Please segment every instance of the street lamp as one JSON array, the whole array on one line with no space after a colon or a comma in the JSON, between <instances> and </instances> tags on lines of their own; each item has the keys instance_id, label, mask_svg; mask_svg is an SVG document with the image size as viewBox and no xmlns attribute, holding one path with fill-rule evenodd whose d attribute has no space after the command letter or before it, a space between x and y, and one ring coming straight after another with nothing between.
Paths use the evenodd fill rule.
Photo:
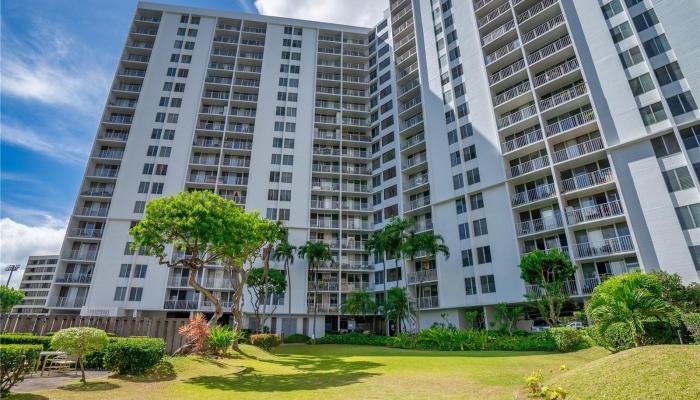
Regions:
<instances>
[{"instance_id":1,"label":"street lamp","mask_svg":"<svg viewBox=\"0 0 700 400\"><path fill-rule=\"evenodd\" d=\"M6 272L9 272L9 276L7 282L5 286L9 287L9 285L13 272L18 271L20 270L21 266L20 264L9 264L5 269Z\"/></svg>"}]
</instances>

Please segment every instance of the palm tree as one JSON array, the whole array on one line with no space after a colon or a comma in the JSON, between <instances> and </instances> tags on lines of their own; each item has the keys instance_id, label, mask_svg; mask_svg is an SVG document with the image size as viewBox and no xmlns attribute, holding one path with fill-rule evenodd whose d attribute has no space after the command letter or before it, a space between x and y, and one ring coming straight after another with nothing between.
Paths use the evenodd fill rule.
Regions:
<instances>
[{"instance_id":1,"label":"palm tree","mask_svg":"<svg viewBox=\"0 0 700 400\"><path fill-rule=\"evenodd\" d=\"M364 248L367 252L371 254L377 258L381 258L382 262L383 284L384 304L386 301L386 236L383 231L377 231L372 234L369 237L365 242ZM388 324L386 324L386 330L388 335Z\"/></svg>"},{"instance_id":2,"label":"palm tree","mask_svg":"<svg viewBox=\"0 0 700 400\"><path fill-rule=\"evenodd\" d=\"M297 252L298 256L307 260L308 267L314 278L314 310L313 327L312 340L315 340L317 312L317 274L320 264L327 261L332 261L332 254L329 245L320 241L308 241L298 248Z\"/></svg>"},{"instance_id":3,"label":"palm tree","mask_svg":"<svg viewBox=\"0 0 700 400\"><path fill-rule=\"evenodd\" d=\"M376 313L377 305L372 299L372 295L368 292L361 290L359 290L349 293L342 305L341 310L344 313L354 315L361 315L366 322L367 315ZM372 331L374 331L374 317L372 323Z\"/></svg>"},{"instance_id":4,"label":"palm tree","mask_svg":"<svg viewBox=\"0 0 700 400\"><path fill-rule=\"evenodd\" d=\"M415 264L415 260L419 253L423 252L428 259L435 259L438 254L442 254L447 260L450 255L449 249L444 243L444 239L441 235L430 232L415 233L411 232L406 239L402 248L402 253L411 261ZM416 287L417 295L417 300L416 319L418 330L420 330L420 316L422 288L422 284L425 276L421 274Z\"/></svg>"},{"instance_id":5,"label":"palm tree","mask_svg":"<svg viewBox=\"0 0 700 400\"><path fill-rule=\"evenodd\" d=\"M413 312L410 306L410 301L407 295L405 288L393 287L387 293L387 302L385 310L387 321L392 320L396 321L396 332L401 333L401 323L409 317Z\"/></svg>"},{"instance_id":6,"label":"palm tree","mask_svg":"<svg viewBox=\"0 0 700 400\"><path fill-rule=\"evenodd\" d=\"M407 231L415 224L412 220L397 218L392 218L388 224L384 228L383 233L385 237L385 242L386 250L390 257L394 259L395 263L395 269L398 269L398 260L402 255L402 249L407 237ZM396 282L396 287L398 287L398 279Z\"/></svg>"},{"instance_id":7,"label":"palm tree","mask_svg":"<svg viewBox=\"0 0 700 400\"><path fill-rule=\"evenodd\" d=\"M290 274L289 267L294 261L294 256L296 251L296 247L292 245L288 242L287 237L280 241L274 250L273 255L273 260L277 262L284 262L284 271L288 286L289 293L289 297L288 314L291 314L292 292Z\"/></svg>"}]
</instances>

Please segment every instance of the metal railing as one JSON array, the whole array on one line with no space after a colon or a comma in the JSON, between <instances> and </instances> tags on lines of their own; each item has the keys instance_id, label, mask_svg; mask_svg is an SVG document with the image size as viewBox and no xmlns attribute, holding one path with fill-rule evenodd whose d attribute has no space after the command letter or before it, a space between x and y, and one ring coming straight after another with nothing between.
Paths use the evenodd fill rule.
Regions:
<instances>
[{"instance_id":1,"label":"metal railing","mask_svg":"<svg viewBox=\"0 0 700 400\"><path fill-rule=\"evenodd\" d=\"M525 62L522 58L496 72L493 74L489 75L489 84L493 85L522 70L525 68Z\"/></svg>"},{"instance_id":2,"label":"metal railing","mask_svg":"<svg viewBox=\"0 0 700 400\"><path fill-rule=\"evenodd\" d=\"M548 156L546 155L533 159L510 167L509 172L509 177L512 178L526 174L546 167L550 165Z\"/></svg>"},{"instance_id":3,"label":"metal railing","mask_svg":"<svg viewBox=\"0 0 700 400\"><path fill-rule=\"evenodd\" d=\"M77 210L75 215L79 216L94 217L106 217L108 213L108 208L98 208L96 209L88 207L84 207L78 210Z\"/></svg>"},{"instance_id":4,"label":"metal railing","mask_svg":"<svg viewBox=\"0 0 700 400\"><path fill-rule=\"evenodd\" d=\"M573 58L549 69L535 76L533 81L535 87L541 86L548 82L555 80L579 68L578 58Z\"/></svg>"},{"instance_id":5,"label":"metal railing","mask_svg":"<svg viewBox=\"0 0 700 400\"><path fill-rule=\"evenodd\" d=\"M170 276L168 279L167 285L173 287L189 287L189 277L187 276ZM197 280L201 285L201 279L197 279Z\"/></svg>"},{"instance_id":6,"label":"metal railing","mask_svg":"<svg viewBox=\"0 0 700 400\"><path fill-rule=\"evenodd\" d=\"M572 279L562 282L561 292L570 295L574 295L578 294L578 291L576 281ZM535 294L544 295L544 289L537 285L527 284L525 286L527 294Z\"/></svg>"},{"instance_id":7,"label":"metal railing","mask_svg":"<svg viewBox=\"0 0 700 400\"><path fill-rule=\"evenodd\" d=\"M194 310L198 309L198 300L165 300L163 308L165 309L188 310Z\"/></svg>"},{"instance_id":8,"label":"metal railing","mask_svg":"<svg viewBox=\"0 0 700 400\"><path fill-rule=\"evenodd\" d=\"M400 125L400 131L406 130L423 122L423 114L421 113L407 120L402 122Z\"/></svg>"},{"instance_id":9,"label":"metal railing","mask_svg":"<svg viewBox=\"0 0 700 400\"><path fill-rule=\"evenodd\" d=\"M546 45L534 52L528 55L528 60L529 64L535 63L555 53L571 44L571 37L567 34L559 39Z\"/></svg>"},{"instance_id":10,"label":"metal railing","mask_svg":"<svg viewBox=\"0 0 700 400\"><path fill-rule=\"evenodd\" d=\"M92 277L92 273L62 273L56 275L55 281L61 283L76 283L87 284L91 282Z\"/></svg>"},{"instance_id":11,"label":"metal railing","mask_svg":"<svg viewBox=\"0 0 700 400\"><path fill-rule=\"evenodd\" d=\"M519 236L529 235L532 234L547 231L554 229L563 228L563 221L560 213L556 212L553 217L541 218L525 221L518 222L516 225L516 231Z\"/></svg>"},{"instance_id":12,"label":"metal railing","mask_svg":"<svg viewBox=\"0 0 700 400\"><path fill-rule=\"evenodd\" d=\"M507 141L502 142L503 151L504 153L512 151L524 147L528 145L539 141L543 139L542 131L539 129L534 131L529 132L523 135Z\"/></svg>"},{"instance_id":13,"label":"metal railing","mask_svg":"<svg viewBox=\"0 0 700 400\"><path fill-rule=\"evenodd\" d=\"M595 115L592 110L588 110L563 119L551 124L545 126L545 132L547 137L548 137L564 132L582 125L586 124L595 120Z\"/></svg>"},{"instance_id":14,"label":"metal railing","mask_svg":"<svg viewBox=\"0 0 700 400\"><path fill-rule=\"evenodd\" d=\"M549 198L553 197L556 193L555 187L553 183L549 184L543 185L536 187L536 188L521 192L517 192L512 196L511 200L513 207L518 206Z\"/></svg>"},{"instance_id":15,"label":"metal railing","mask_svg":"<svg viewBox=\"0 0 700 400\"><path fill-rule=\"evenodd\" d=\"M113 188L112 188L91 187L80 193L83 195L90 196L96 196L111 197L113 194Z\"/></svg>"},{"instance_id":16,"label":"metal railing","mask_svg":"<svg viewBox=\"0 0 700 400\"><path fill-rule=\"evenodd\" d=\"M558 163L600 150L604 149L604 145L600 137L596 137L587 141L573 145L557 151L552 154L553 163Z\"/></svg>"},{"instance_id":17,"label":"metal railing","mask_svg":"<svg viewBox=\"0 0 700 400\"><path fill-rule=\"evenodd\" d=\"M62 297L58 297L53 305L54 307L65 308L79 308L84 306L86 302L86 297L80 298Z\"/></svg>"},{"instance_id":18,"label":"metal railing","mask_svg":"<svg viewBox=\"0 0 700 400\"><path fill-rule=\"evenodd\" d=\"M558 15L544 23L523 34L522 39L523 45L545 34L553 29L558 26L564 23L565 21L563 14L558 14Z\"/></svg>"},{"instance_id":19,"label":"metal railing","mask_svg":"<svg viewBox=\"0 0 700 400\"><path fill-rule=\"evenodd\" d=\"M423 142L425 141L425 136L424 131L420 133L412 136L408 139L405 141L401 143L401 150L403 150L410 147Z\"/></svg>"},{"instance_id":20,"label":"metal railing","mask_svg":"<svg viewBox=\"0 0 700 400\"><path fill-rule=\"evenodd\" d=\"M422 152L408 159L402 163L402 169L405 169L418 165L427 161L427 154L424 152Z\"/></svg>"},{"instance_id":21,"label":"metal railing","mask_svg":"<svg viewBox=\"0 0 700 400\"><path fill-rule=\"evenodd\" d=\"M120 159L123 157L124 151L122 150L99 150L95 157L101 158L112 159Z\"/></svg>"},{"instance_id":22,"label":"metal railing","mask_svg":"<svg viewBox=\"0 0 700 400\"><path fill-rule=\"evenodd\" d=\"M498 129L502 129L506 127L510 126L525 119L536 115L537 111L535 104L528 105L530 106L522 108L503 117L497 120L497 125Z\"/></svg>"},{"instance_id":23,"label":"metal railing","mask_svg":"<svg viewBox=\"0 0 700 400\"><path fill-rule=\"evenodd\" d=\"M546 8L558 2L560 0L543 0L521 13L517 17L518 23L522 23L527 20L536 15L542 11Z\"/></svg>"},{"instance_id":24,"label":"metal railing","mask_svg":"<svg viewBox=\"0 0 700 400\"><path fill-rule=\"evenodd\" d=\"M622 236L605 239L601 241L581 243L576 244L576 258L587 258L611 255L633 251L634 251L634 247L631 236Z\"/></svg>"},{"instance_id":25,"label":"metal railing","mask_svg":"<svg viewBox=\"0 0 700 400\"><path fill-rule=\"evenodd\" d=\"M418 308L423 309L435 308L439 307L439 300L437 296L431 296L429 297L422 297L418 298L416 303L418 307Z\"/></svg>"},{"instance_id":26,"label":"metal railing","mask_svg":"<svg viewBox=\"0 0 700 400\"><path fill-rule=\"evenodd\" d=\"M68 236L74 237L93 238L101 238L103 233L103 229L87 228L71 228L68 233Z\"/></svg>"},{"instance_id":27,"label":"metal railing","mask_svg":"<svg viewBox=\"0 0 700 400\"><path fill-rule=\"evenodd\" d=\"M539 107L541 111L545 111L549 109L569 101L573 99L588 93L586 83L582 82L581 83L552 95L550 97L540 100Z\"/></svg>"},{"instance_id":28,"label":"metal railing","mask_svg":"<svg viewBox=\"0 0 700 400\"><path fill-rule=\"evenodd\" d=\"M523 82L508 89L494 96L494 106L497 106L506 102L525 93L527 93L530 89L530 84L529 80Z\"/></svg>"},{"instance_id":29,"label":"metal railing","mask_svg":"<svg viewBox=\"0 0 700 400\"><path fill-rule=\"evenodd\" d=\"M339 201L335 200L329 201L331 200L311 200L310 207L312 208L337 210L339 207Z\"/></svg>"},{"instance_id":30,"label":"metal railing","mask_svg":"<svg viewBox=\"0 0 700 400\"><path fill-rule=\"evenodd\" d=\"M424 270L413 272L409 272L407 275L407 284L415 284L434 281L438 280L437 275L437 270L434 269L430 270Z\"/></svg>"},{"instance_id":31,"label":"metal railing","mask_svg":"<svg viewBox=\"0 0 700 400\"><path fill-rule=\"evenodd\" d=\"M520 39L516 37L516 39L509 43L501 47L489 54L484 57L484 61L486 66L487 66L500 59L506 55L517 49L521 47Z\"/></svg>"},{"instance_id":32,"label":"metal railing","mask_svg":"<svg viewBox=\"0 0 700 400\"><path fill-rule=\"evenodd\" d=\"M315 282L311 281L308 284L308 289L314 291L339 291L339 282L319 281Z\"/></svg>"},{"instance_id":33,"label":"metal railing","mask_svg":"<svg viewBox=\"0 0 700 400\"><path fill-rule=\"evenodd\" d=\"M570 225L616 216L623 215L624 212L620 200L574 209L566 209L567 220Z\"/></svg>"},{"instance_id":34,"label":"metal railing","mask_svg":"<svg viewBox=\"0 0 700 400\"><path fill-rule=\"evenodd\" d=\"M515 28L515 21L511 19L505 23L487 34L481 37L481 43L483 47L493 42L507 33L511 31Z\"/></svg>"},{"instance_id":35,"label":"metal railing","mask_svg":"<svg viewBox=\"0 0 700 400\"><path fill-rule=\"evenodd\" d=\"M429 195L409 201L407 205L406 204L407 211L411 211L417 209L421 207L428 206L431 204L431 200Z\"/></svg>"},{"instance_id":36,"label":"metal railing","mask_svg":"<svg viewBox=\"0 0 700 400\"><path fill-rule=\"evenodd\" d=\"M509 1L506 1L505 3L490 12L477 20L477 27L481 28L490 22L494 20L505 13L510 10L511 6Z\"/></svg>"},{"instance_id":37,"label":"metal railing","mask_svg":"<svg viewBox=\"0 0 700 400\"><path fill-rule=\"evenodd\" d=\"M430 182L429 181L428 174L423 174L412 178L408 180L404 189L406 189L405 190L414 188Z\"/></svg>"},{"instance_id":38,"label":"metal railing","mask_svg":"<svg viewBox=\"0 0 700 400\"><path fill-rule=\"evenodd\" d=\"M552 246L554 247L550 247L543 249L537 249L546 253L550 253L553 250L557 250L568 255L569 255L569 251L568 246L556 246L558 247ZM531 249L533 250L525 250L521 252L521 257L523 257L535 250L536 249Z\"/></svg>"},{"instance_id":39,"label":"metal railing","mask_svg":"<svg viewBox=\"0 0 700 400\"><path fill-rule=\"evenodd\" d=\"M612 182L614 178L610 167L583 174L574 176L574 177L562 180L562 193L566 193L611 182Z\"/></svg>"}]
</instances>

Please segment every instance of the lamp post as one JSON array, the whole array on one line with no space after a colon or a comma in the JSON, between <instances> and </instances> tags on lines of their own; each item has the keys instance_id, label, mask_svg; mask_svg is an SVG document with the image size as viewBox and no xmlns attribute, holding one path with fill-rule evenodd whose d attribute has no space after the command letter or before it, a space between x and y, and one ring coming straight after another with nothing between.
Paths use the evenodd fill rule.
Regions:
<instances>
[{"instance_id":1,"label":"lamp post","mask_svg":"<svg viewBox=\"0 0 700 400\"><path fill-rule=\"evenodd\" d=\"M9 285L13 272L20 270L21 266L20 264L9 264L5 269L6 272L9 272L9 275L5 286L8 287L9 287Z\"/></svg>"}]
</instances>

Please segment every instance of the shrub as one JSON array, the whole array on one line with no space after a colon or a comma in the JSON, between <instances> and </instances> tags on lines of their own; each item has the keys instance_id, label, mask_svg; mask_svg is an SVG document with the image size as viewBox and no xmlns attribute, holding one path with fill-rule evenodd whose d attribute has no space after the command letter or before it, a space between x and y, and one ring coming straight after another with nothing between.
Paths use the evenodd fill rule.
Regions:
<instances>
[{"instance_id":1,"label":"shrub","mask_svg":"<svg viewBox=\"0 0 700 400\"><path fill-rule=\"evenodd\" d=\"M33 344L2 344L0 347L0 397L6 397L9 393L11 388L17 383L23 381L24 377L27 373L31 372L39 356L39 354L43 349L41 345Z\"/></svg>"},{"instance_id":2,"label":"shrub","mask_svg":"<svg viewBox=\"0 0 700 400\"><path fill-rule=\"evenodd\" d=\"M283 342L286 343L306 343L311 339L307 336L302 334L294 334L283 337Z\"/></svg>"},{"instance_id":3,"label":"shrub","mask_svg":"<svg viewBox=\"0 0 700 400\"><path fill-rule=\"evenodd\" d=\"M76 357L81 370L81 382L85 383L84 362L84 356L93 352L103 350L108 342L108 337L105 331L99 329L86 327L79 327L64 329L57 332L51 337L51 347L55 349L64 351L69 356Z\"/></svg>"},{"instance_id":4,"label":"shrub","mask_svg":"<svg viewBox=\"0 0 700 400\"><path fill-rule=\"evenodd\" d=\"M624 323L616 323L609 326L609 327L605 332L599 333L599 339L597 340L598 344L608 349L613 352L617 352L629 349L634 347L634 342L628 325Z\"/></svg>"},{"instance_id":5,"label":"shrub","mask_svg":"<svg viewBox=\"0 0 700 400\"><path fill-rule=\"evenodd\" d=\"M96 351L85 355L84 360L84 364L86 369L98 370L102 370L106 369L104 362L104 358L106 351L106 347L101 351ZM119 339L113 335L108 334L108 344L114 342Z\"/></svg>"},{"instance_id":6,"label":"shrub","mask_svg":"<svg viewBox=\"0 0 700 400\"><path fill-rule=\"evenodd\" d=\"M276 347L280 345L281 341L281 337L279 335L275 334L261 333L263 334L254 334L250 336L251 344L262 348L267 351L273 351Z\"/></svg>"},{"instance_id":7,"label":"shrub","mask_svg":"<svg viewBox=\"0 0 700 400\"><path fill-rule=\"evenodd\" d=\"M686 313L688 314L683 314L682 319L683 323L690 334L694 338L695 343L700 344L700 313Z\"/></svg>"},{"instance_id":8,"label":"shrub","mask_svg":"<svg viewBox=\"0 0 700 400\"><path fill-rule=\"evenodd\" d=\"M668 322L662 321L646 321L643 323L644 329L644 333L642 337L642 345L678 344L678 339L677 328L672 327Z\"/></svg>"},{"instance_id":9,"label":"shrub","mask_svg":"<svg viewBox=\"0 0 700 400\"><path fill-rule=\"evenodd\" d=\"M210 329L207 345L210 351L215 355L225 354L232 344L234 340L240 339L242 335L235 331L231 327L225 326L216 326Z\"/></svg>"},{"instance_id":10,"label":"shrub","mask_svg":"<svg viewBox=\"0 0 700 400\"><path fill-rule=\"evenodd\" d=\"M543 383L543 377L541 372L537 371L528 376L524 377L525 384L530 394L533 395L539 394L541 391L543 386L542 381Z\"/></svg>"},{"instance_id":11,"label":"shrub","mask_svg":"<svg viewBox=\"0 0 700 400\"><path fill-rule=\"evenodd\" d=\"M401 333L393 337L386 338L386 345L392 347L407 349L414 349L416 346L416 336L406 333Z\"/></svg>"},{"instance_id":12,"label":"shrub","mask_svg":"<svg viewBox=\"0 0 700 400\"><path fill-rule=\"evenodd\" d=\"M11 288L7 286L0 286L0 312L5 313L9 313L14 306L21 304L25 296L24 292L17 289Z\"/></svg>"},{"instance_id":13,"label":"shrub","mask_svg":"<svg viewBox=\"0 0 700 400\"><path fill-rule=\"evenodd\" d=\"M189 321L188 323L179 329L179 333L186 336L188 342L193 344L193 351L196 353L204 353L207 349L207 339L208 339L210 330L206 319L203 313L196 313Z\"/></svg>"},{"instance_id":14,"label":"shrub","mask_svg":"<svg viewBox=\"0 0 700 400\"><path fill-rule=\"evenodd\" d=\"M585 333L570 327L562 327L558 328L550 328L545 334L551 336L554 341L559 352L571 352L591 347L590 340Z\"/></svg>"},{"instance_id":15,"label":"shrub","mask_svg":"<svg viewBox=\"0 0 700 400\"><path fill-rule=\"evenodd\" d=\"M159 363L165 353L165 343L163 339L157 338L131 337L127 338L120 338L109 344L106 349L104 357L104 366L108 369L116 372L121 375L137 375L145 373Z\"/></svg>"},{"instance_id":16,"label":"shrub","mask_svg":"<svg viewBox=\"0 0 700 400\"><path fill-rule=\"evenodd\" d=\"M315 344L339 344L362 345L384 346L387 345L387 337L354 332L334 335L326 335L315 340Z\"/></svg>"},{"instance_id":17,"label":"shrub","mask_svg":"<svg viewBox=\"0 0 700 400\"><path fill-rule=\"evenodd\" d=\"M0 344L37 344L42 346L44 351L50 348L51 341L51 337L47 336L34 336L33 334L19 333L10 333L6 334L0 334Z\"/></svg>"}]
</instances>

